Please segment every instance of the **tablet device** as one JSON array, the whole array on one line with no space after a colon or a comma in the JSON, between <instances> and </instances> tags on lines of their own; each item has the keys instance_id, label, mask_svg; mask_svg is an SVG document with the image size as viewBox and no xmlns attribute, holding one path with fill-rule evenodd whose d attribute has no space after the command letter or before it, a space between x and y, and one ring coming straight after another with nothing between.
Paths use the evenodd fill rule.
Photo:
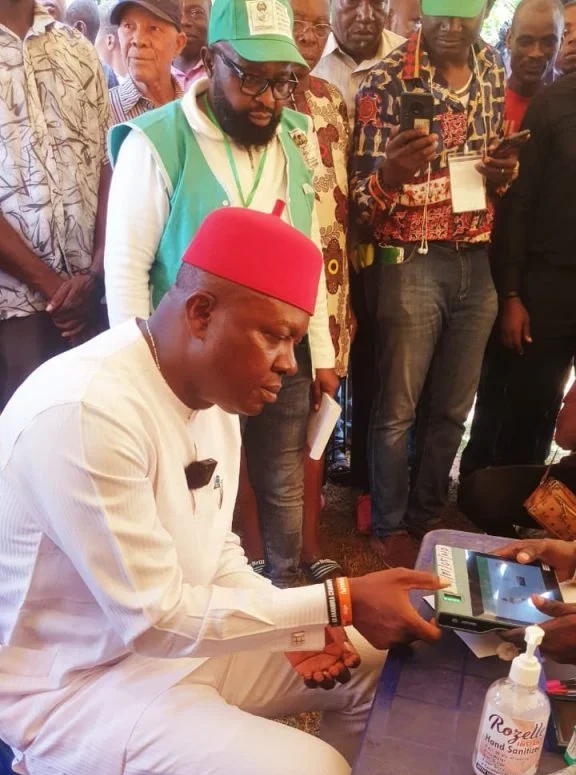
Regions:
<instances>
[{"instance_id":1,"label":"tablet device","mask_svg":"<svg viewBox=\"0 0 576 775\"><path fill-rule=\"evenodd\" d=\"M555 573L548 565L538 562L522 564L495 556L463 549L437 545L435 551L435 569L438 574L450 580L451 586L436 592L436 609L438 626L480 633L501 629L507 629L542 623L549 619L534 606L530 596L535 594L555 600L563 600Z\"/></svg>"}]
</instances>

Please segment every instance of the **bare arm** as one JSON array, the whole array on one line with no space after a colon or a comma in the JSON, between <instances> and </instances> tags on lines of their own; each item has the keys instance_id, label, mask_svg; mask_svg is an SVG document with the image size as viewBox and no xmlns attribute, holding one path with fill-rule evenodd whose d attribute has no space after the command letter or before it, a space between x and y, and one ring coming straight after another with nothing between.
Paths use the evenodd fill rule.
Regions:
<instances>
[{"instance_id":1,"label":"bare arm","mask_svg":"<svg viewBox=\"0 0 576 775\"><path fill-rule=\"evenodd\" d=\"M112 170L110 164L104 164L102 169L98 195L98 203L95 226L93 256L92 271L101 276L104 271L104 255L108 200L112 175Z\"/></svg>"},{"instance_id":2,"label":"bare arm","mask_svg":"<svg viewBox=\"0 0 576 775\"><path fill-rule=\"evenodd\" d=\"M29 248L21 237L5 219L0 214L0 268L8 274L23 282L34 290L40 292L46 299L50 299L63 282L60 276L46 264Z\"/></svg>"}]
</instances>

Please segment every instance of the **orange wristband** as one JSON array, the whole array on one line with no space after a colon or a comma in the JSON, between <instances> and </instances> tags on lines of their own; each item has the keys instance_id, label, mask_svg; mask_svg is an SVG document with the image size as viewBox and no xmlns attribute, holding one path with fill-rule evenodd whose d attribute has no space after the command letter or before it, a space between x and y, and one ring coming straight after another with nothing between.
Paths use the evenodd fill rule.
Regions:
<instances>
[{"instance_id":1,"label":"orange wristband","mask_svg":"<svg viewBox=\"0 0 576 775\"><path fill-rule=\"evenodd\" d=\"M339 606L341 623L340 623L343 627L352 625L352 605L350 587L349 581L347 577L337 577L334 581L335 588Z\"/></svg>"}]
</instances>

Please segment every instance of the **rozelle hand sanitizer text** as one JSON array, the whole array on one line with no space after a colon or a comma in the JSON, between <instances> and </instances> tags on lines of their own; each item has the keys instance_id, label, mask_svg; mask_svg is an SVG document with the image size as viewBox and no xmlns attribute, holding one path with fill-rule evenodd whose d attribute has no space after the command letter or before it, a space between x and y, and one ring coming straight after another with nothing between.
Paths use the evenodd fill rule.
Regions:
<instances>
[{"instance_id":1,"label":"rozelle hand sanitizer text","mask_svg":"<svg viewBox=\"0 0 576 775\"><path fill-rule=\"evenodd\" d=\"M473 768L476 775L535 775L541 757L550 711L550 705L546 694L538 688L541 671L541 665L534 653L544 636L544 631L538 626L529 626L526 631L527 648L525 653L515 658L512 663L509 677L495 682L488 690L473 759Z\"/></svg>"}]
</instances>

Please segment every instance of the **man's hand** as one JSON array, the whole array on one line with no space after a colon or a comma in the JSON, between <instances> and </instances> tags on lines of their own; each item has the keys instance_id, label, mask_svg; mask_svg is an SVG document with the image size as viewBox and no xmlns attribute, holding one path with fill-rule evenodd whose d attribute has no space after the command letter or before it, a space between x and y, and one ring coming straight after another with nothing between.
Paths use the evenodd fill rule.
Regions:
<instances>
[{"instance_id":1,"label":"man's hand","mask_svg":"<svg viewBox=\"0 0 576 775\"><path fill-rule=\"evenodd\" d=\"M478 170L486 179L490 183L497 188L511 184L517 176L517 158L513 158L495 159L488 156L483 159L477 166Z\"/></svg>"},{"instance_id":2,"label":"man's hand","mask_svg":"<svg viewBox=\"0 0 576 775\"><path fill-rule=\"evenodd\" d=\"M381 179L384 185L395 187L411 182L416 174L421 170L425 169L435 157L439 142L437 134L427 134L422 130L417 129L401 131L395 127L386 146L386 158L380 170Z\"/></svg>"},{"instance_id":3,"label":"man's hand","mask_svg":"<svg viewBox=\"0 0 576 775\"><path fill-rule=\"evenodd\" d=\"M320 408L323 392L334 398L339 388L339 380L334 369L316 369L316 376L312 386L312 407L316 413Z\"/></svg>"},{"instance_id":4,"label":"man's hand","mask_svg":"<svg viewBox=\"0 0 576 775\"><path fill-rule=\"evenodd\" d=\"M543 613L554 618L539 625L544 630L545 635L540 649L543 655L561 664L576 664L576 605L550 600L536 596L532 596L533 604ZM525 629L515 629L501 633L503 639L520 647L525 643L524 637Z\"/></svg>"},{"instance_id":5,"label":"man's hand","mask_svg":"<svg viewBox=\"0 0 576 775\"><path fill-rule=\"evenodd\" d=\"M349 579L352 599L353 623L357 630L376 648L385 649L417 639L432 641L438 640L442 633L436 625L421 618L411 604L409 592L416 589L428 590L432 591L446 587L450 584L431 574L399 568L383 571Z\"/></svg>"},{"instance_id":6,"label":"man's hand","mask_svg":"<svg viewBox=\"0 0 576 775\"><path fill-rule=\"evenodd\" d=\"M498 142L492 144L488 150L488 154L477 166L477 168L487 181L497 188L511 184L518 175L518 161L519 149L513 149L508 156L501 158L490 157L490 153L497 147Z\"/></svg>"},{"instance_id":7,"label":"man's hand","mask_svg":"<svg viewBox=\"0 0 576 775\"><path fill-rule=\"evenodd\" d=\"M502 303L500 315L500 322L501 340L505 347L510 348L522 356L524 353L524 344L532 344L529 313L518 296L504 300Z\"/></svg>"},{"instance_id":8,"label":"man's hand","mask_svg":"<svg viewBox=\"0 0 576 775\"><path fill-rule=\"evenodd\" d=\"M344 628L338 627L326 627L326 645L324 650L320 652L287 652L286 656L291 665L300 675L308 688L314 688L333 689L337 682L343 684L348 682L351 677L350 670L360 666L360 658L348 639Z\"/></svg>"},{"instance_id":9,"label":"man's hand","mask_svg":"<svg viewBox=\"0 0 576 775\"><path fill-rule=\"evenodd\" d=\"M518 541L510 544L505 547L494 552L497 556L523 564L531 563L537 560L545 562L554 569L560 582L573 578L576 572L576 543L552 539Z\"/></svg>"},{"instance_id":10,"label":"man's hand","mask_svg":"<svg viewBox=\"0 0 576 775\"><path fill-rule=\"evenodd\" d=\"M92 274L74 275L63 281L59 288L49 300L46 310L52 317L55 324L60 330L64 338L76 338L91 321L95 314L96 304L99 302L97 284Z\"/></svg>"}]
</instances>

